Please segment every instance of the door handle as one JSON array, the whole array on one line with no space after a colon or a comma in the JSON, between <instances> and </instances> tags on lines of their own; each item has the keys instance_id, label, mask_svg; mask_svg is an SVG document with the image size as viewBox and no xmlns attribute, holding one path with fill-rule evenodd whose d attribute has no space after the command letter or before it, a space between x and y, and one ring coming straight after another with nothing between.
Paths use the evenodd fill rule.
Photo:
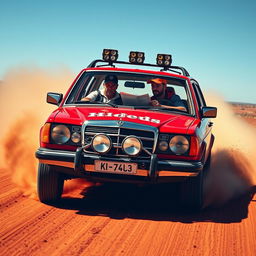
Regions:
<instances>
[{"instance_id":1,"label":"door handle","mask_svg":"<svg viewBox=\"0 0 256 256\"><path fill-rule=\"evenodd\" d=\"M214 126L213 125L213 122L209 122L208 125L210 127Z\"/></svg>"}]
</instances>

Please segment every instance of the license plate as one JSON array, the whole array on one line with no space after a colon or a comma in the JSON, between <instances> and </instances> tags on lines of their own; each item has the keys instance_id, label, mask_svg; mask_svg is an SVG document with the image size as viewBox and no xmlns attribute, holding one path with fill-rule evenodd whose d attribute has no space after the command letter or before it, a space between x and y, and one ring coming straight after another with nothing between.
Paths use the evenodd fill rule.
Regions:
<instances>
[{"instance_id":1,"label":"license plate","mask_svg":"<svg viewBox=\"0 0 256 256\"><path fill-rule=\"evenodd\" d=\"M100 172L108 173L125 174L136 174L137 172L137 164L135 163L129 163L117 162L107 161L95 160L95 171Z\"/></svg>"}]
</instances>

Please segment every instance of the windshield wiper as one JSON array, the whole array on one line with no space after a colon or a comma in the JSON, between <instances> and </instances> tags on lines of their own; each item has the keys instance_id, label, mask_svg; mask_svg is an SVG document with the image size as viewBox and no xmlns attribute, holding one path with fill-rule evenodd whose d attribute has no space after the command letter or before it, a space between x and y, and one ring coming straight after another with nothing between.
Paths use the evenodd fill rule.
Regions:
<instances>
[{"instance_id":1,"label":"windshield wiper","mask_svg":"<svg viewBox=\"0 0 256 256\"><path fill-rule=\"evenodd\" d=\"M73 103L78 104L99 104L103 105L102 104L111 106L112 107L116 107L114 108L118 107L118 105L108 102L93 101L76 101Z\"/></svg>"}]
</instances>

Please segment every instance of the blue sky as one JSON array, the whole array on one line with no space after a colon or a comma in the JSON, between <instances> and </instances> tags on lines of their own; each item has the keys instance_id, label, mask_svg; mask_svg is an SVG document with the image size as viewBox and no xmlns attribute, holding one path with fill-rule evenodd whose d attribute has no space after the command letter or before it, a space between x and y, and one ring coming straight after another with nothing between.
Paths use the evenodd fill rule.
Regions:
<instances>
[{"instance_id":1,"label":"blue sky","mask_svg":"<svg viewBox=\"0 0 256 256\"><path fill-rule=\"evenodd\" d=\"M256 83L253 76L256 72L256 1L249 0L239 1L173 1L169 0L155 1L148 0L112 1L65 1L47 1L13 0L7 1L1 0L0 33L0 80L4 78L4 74L11 68L34 65L49 70L61 66L66 66L75 74L88 65L93 59L100 58L103 48L119 49L119 60L127 60L130 50L144 51L146 56L146 62L155 63L156 53L169 53L173 55L173 65L184 66L199 82L204 91L211 89L220 93L226 100L256 103Z\"/></svg>"}]
</instances>

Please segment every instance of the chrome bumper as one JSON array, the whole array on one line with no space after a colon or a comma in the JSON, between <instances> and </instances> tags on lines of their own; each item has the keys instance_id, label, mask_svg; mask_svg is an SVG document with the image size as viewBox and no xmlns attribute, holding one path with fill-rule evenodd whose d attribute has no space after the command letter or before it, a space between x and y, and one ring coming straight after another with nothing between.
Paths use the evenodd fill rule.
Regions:
<instances>
[{"instance_id":1,"label":"chrome bumper","mask_svg":"<svg viewBox=\"0 0 256 256\"><path fill-rule=\"evenodd\" d=\"M41 163L63 167L70 168L71 174L75 176L77 173L85 175L88 174L93 175L93 173L100 173L95 171L94 161L97 160L111 161L128 162L134 162L138 164L137 174L128 176L135 176L148 177L151 179L156 179L159 177L190 177L197 176L199 172L203 169L203 164L199 161L187 161L165 160L159 160L156 155L152 155L151 159L145 160L139 160L135 158L112 158L96 155L85 154L83 151L78 152L74 152L39 148L36 152L36 156L39 160L40 164ZM114 175L120 175L119 173Z\"/></svg>"}]
</instances>

